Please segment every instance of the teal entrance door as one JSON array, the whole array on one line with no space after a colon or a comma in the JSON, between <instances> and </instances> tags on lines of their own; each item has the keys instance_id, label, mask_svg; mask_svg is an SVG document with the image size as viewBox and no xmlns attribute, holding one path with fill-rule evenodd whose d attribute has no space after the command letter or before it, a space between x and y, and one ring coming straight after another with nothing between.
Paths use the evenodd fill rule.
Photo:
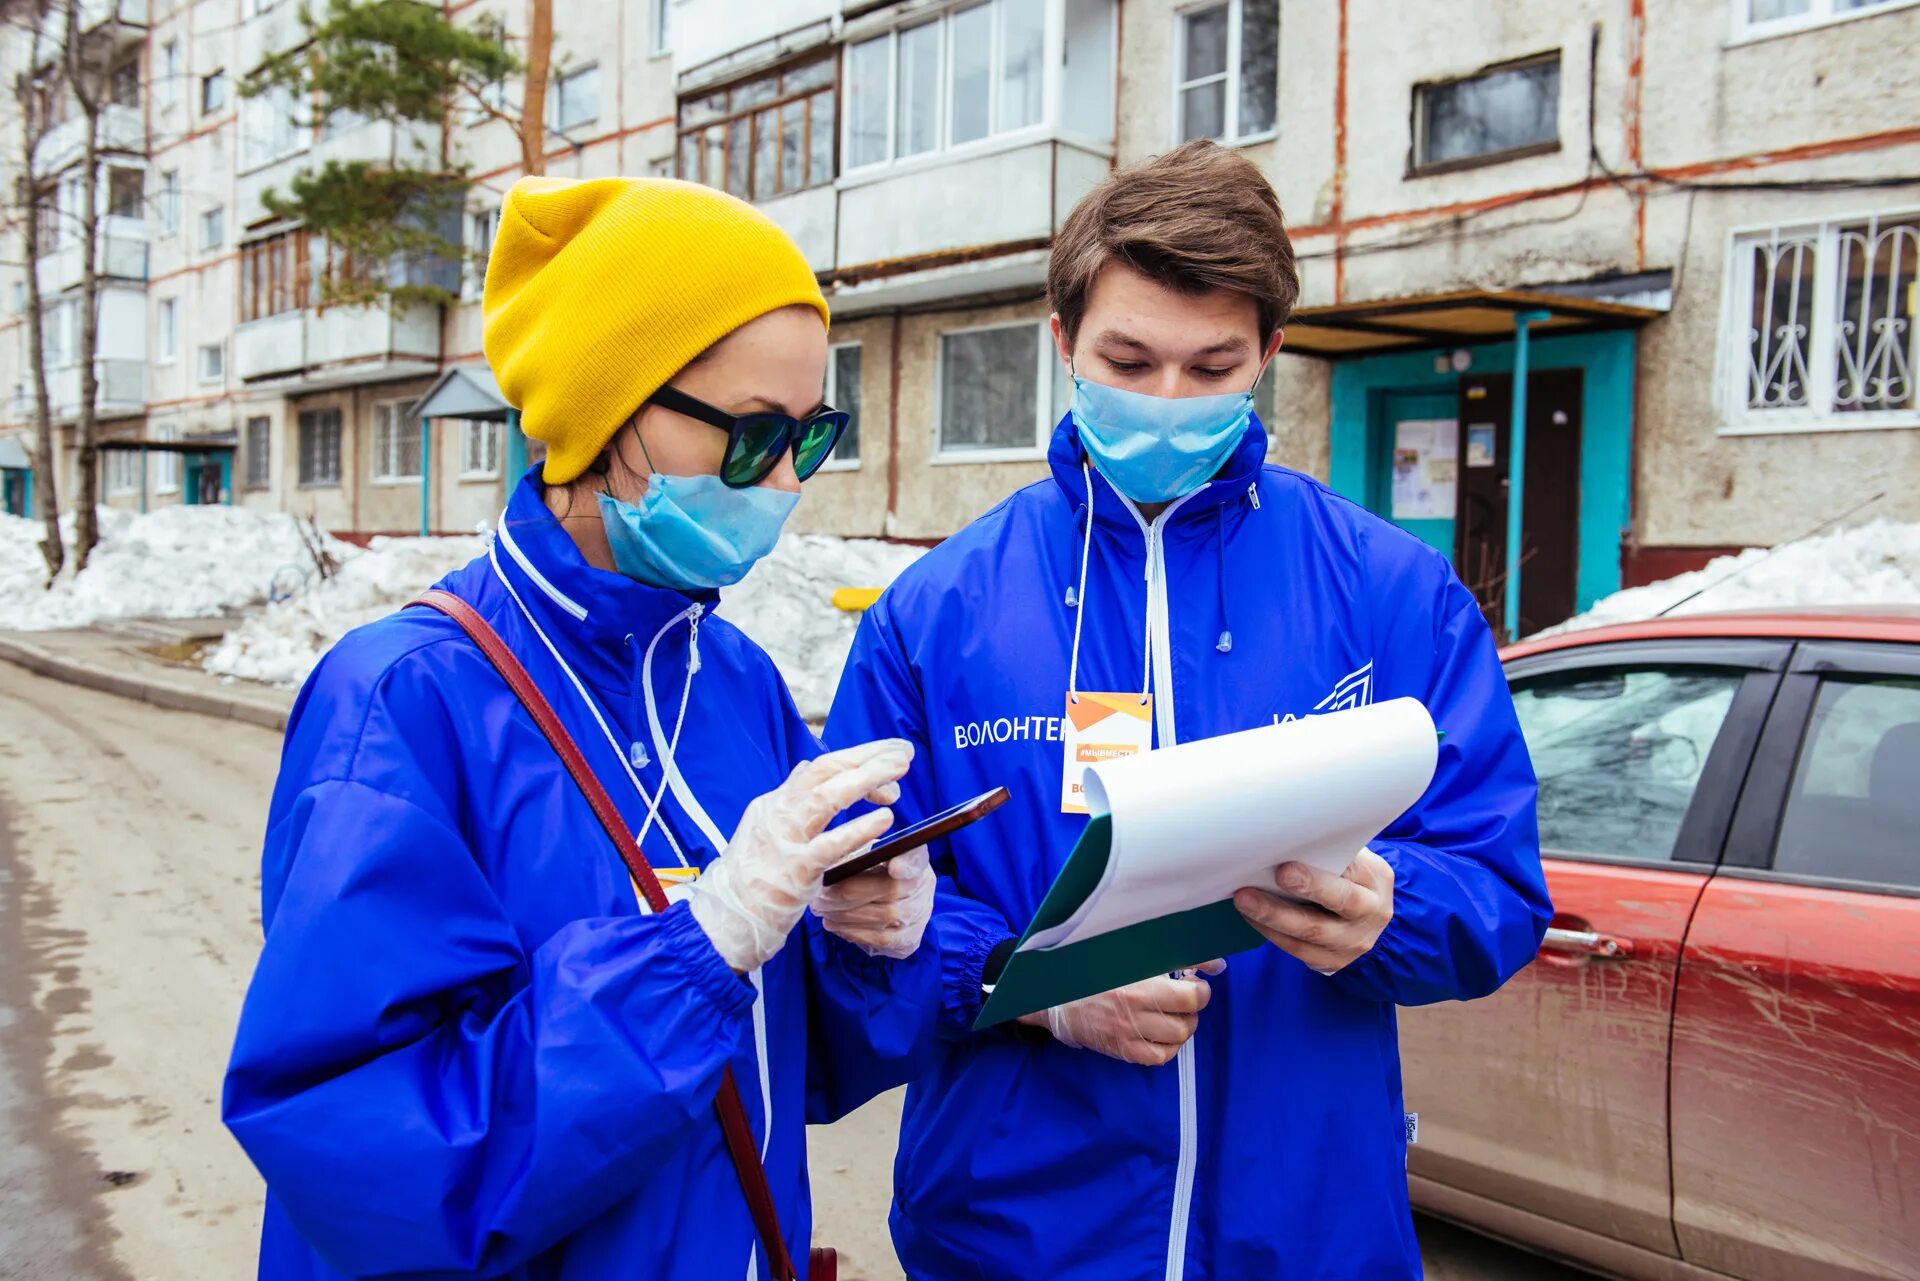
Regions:
<instances>
[{"instance_id":1,"label":"teal entrance door","mask_svg":"<svg viewBox=\"0 0 1920 1281\"><path fill-rule=\"evenodd\" d=\"M1455 553L1459 439L1457 398L1451 391L1388 391L1381 394L1372 433L1373 491L1368 497L1367 506L1452 558Z\"/></svg>"}]
</instances>

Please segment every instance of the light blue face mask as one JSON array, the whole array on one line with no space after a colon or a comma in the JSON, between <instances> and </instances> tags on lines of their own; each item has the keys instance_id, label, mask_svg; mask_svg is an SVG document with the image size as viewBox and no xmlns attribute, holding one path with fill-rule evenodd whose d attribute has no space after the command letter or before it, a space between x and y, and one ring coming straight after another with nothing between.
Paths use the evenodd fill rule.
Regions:
<instances>
[{"instance_id":1,"label":"light blue face mask","mask_svg":"<svg viewBox=\"0 0 1920 1281\"><path fill-rule=\"evenodd\" d=\"M1095 466L1121 494L1138 503L1168 502L1194 492L1218 473L1242 438L1251 416L1253 391L1185 398L1152 396L1083 379L1075 373L1071 411L1082 444Z\"/></svg>"},{"instance_id":2,"label":"light blue face mask","mask_svg":"<svg viewBox=\"0 0 1920 1281\"><path fill-rule=\"evenodd\" d=\"M620 501L603 492L597 497L617 571L641 583L688 592L734 585L775 546L783 526L801 495L763 485L740 489L727 487L718 475L675 476L650 474L646 491L636 504Z\"/></svg>"}]
</instances>

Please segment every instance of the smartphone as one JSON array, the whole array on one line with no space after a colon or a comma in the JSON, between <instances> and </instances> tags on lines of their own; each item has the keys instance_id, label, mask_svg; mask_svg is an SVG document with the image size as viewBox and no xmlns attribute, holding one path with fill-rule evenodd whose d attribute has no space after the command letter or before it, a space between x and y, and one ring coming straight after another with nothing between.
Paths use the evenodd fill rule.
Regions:
<instances>
[{"instance_id":1,"label":"smartphone","mask_svg":"<svg viewBox=\"0 0 1920 1281\"><path fill-rule=\"evenodd\" d=\"M1005 787L998 787L891 835L865 852L829 869L823 877L823 883L829 886L882 865L899 855L924 846L937 839L983 818L1006 802L1011 795Z\"/></svg>"}]
</instances>

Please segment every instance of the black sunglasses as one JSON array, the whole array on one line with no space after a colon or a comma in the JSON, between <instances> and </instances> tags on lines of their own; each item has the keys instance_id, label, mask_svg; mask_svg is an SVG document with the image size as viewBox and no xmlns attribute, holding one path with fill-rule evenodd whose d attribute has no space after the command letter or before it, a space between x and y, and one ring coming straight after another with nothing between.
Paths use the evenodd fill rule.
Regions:
<instances>
[{"instance_id":1,"label":"black sunglasses","mask_svg":"<svg viewBox=\"0 0 1920 1281\"><path fill-rule=\"evenodd\" d=\"M784 414L763 411L736 416L669 386L663 386L650 397L649 402L728 432L729 440L719 473L724 484L732 488L748 488L759 484L776 468L782 455L791 450L798 479L805 482L826 461L850 420L848 413L825 407L801 421Z\"/></svg>"}]
</instances>

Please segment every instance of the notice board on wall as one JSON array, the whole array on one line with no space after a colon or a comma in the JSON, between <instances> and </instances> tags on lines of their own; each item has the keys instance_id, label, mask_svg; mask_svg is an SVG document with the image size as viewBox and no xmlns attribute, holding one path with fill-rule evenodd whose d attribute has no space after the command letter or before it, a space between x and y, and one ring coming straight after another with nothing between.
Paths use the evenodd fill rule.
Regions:
<instances>
[{"instance_id":1,"label":"notice board on wall","mask_svg":"<svg viewBox=\"0 0 1920 1281\"><path fill-rule=\"evenodd\" d=\"M1454 419L1410 419L1396 422L1393 461L1391 515L1394 520L1451 519L1455 518L1458 458L1458 422Z\"/></svg>"}]
</instances>

